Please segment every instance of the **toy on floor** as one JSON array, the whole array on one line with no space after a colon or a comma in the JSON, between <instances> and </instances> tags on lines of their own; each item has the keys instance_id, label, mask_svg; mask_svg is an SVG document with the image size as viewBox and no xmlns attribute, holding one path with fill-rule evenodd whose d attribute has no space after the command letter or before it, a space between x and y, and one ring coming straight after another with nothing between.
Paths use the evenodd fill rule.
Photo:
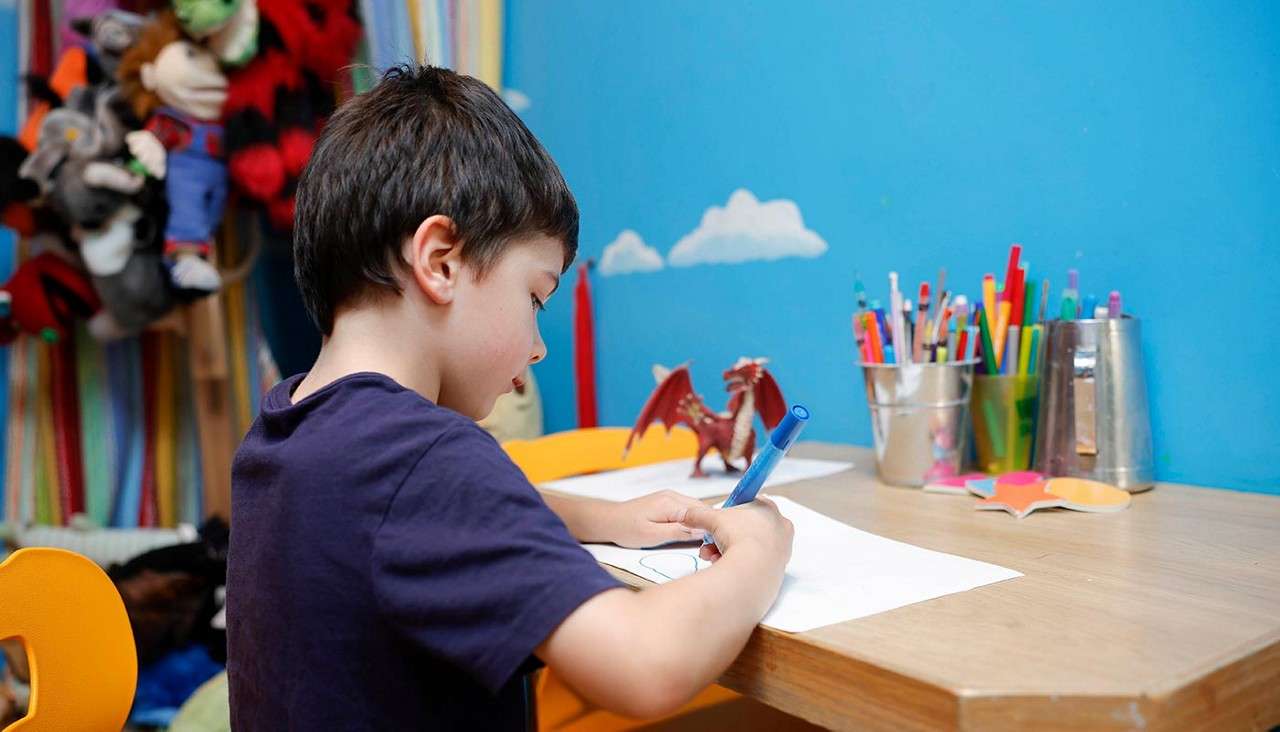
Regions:
<instances>
[{"instance_id":1,"label":"toy on floor","mask_svg":"<svg viewBox=\"0 0 1280 732\"><path fill-rule=\"evenodd\" d=\"M147 119L146 129L128 133L126 140L130 151L152 177L165 179L170 213L165 233L165 257L175 287L209 294L221 288L221 277L211 260L214 231L221 219L227 192L227 169L224 162L222 108L227 96L227 81L211 51L185 38L172 12L165 12L148 25L136 45L125 54L119 69L121 86L139 118Z\"/></svg>"},{"instance_id":2,"label":"toy on floor","mask_svg":"<svg viewBox=\"0 0 1280 732\"><path fill-rule=\"evenodd\" d=\"M782 419L787 409L785 400L774 378L764 367L766 359L743 357L722 375L730 396L726 412L711 412L699 394L694 393L687 363L669 371L660 366L654 366L654 378L659 383L646 402L628 439L624 456L637 436L642 434L654 421L661 421L668 431L677 424L685 423L698 437L698 450L692 473L692 477L706 477L701 468L702 459L713 448L719 452L728 472L737 472L734 461L745 459L744 465L750 463L755 445L754 415L758 412L766 429L773 429Z\"/></svg>"}]
</instances>

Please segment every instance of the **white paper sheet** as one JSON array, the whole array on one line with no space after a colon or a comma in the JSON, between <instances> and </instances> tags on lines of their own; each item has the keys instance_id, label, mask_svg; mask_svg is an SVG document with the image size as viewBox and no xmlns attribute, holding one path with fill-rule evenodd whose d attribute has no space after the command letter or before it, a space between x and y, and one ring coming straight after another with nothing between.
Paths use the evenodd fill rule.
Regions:
<instances>
[{"instance_id":1,"label":"white paper sheet","mask_svg":"<svg viewBox=\"0 0 1280 732\"><path fill-rule=\"evenodd\" d=\"M688 458L638 467L570 478L544 483L539 487L569 494L616 501L629 500L661 490L673 490L684 495L699 499L729 495L743 473L726 473L718 455L712 454L703 460L703 469L708 475L704 478L691 478L692 458ZM803 480L822 477L852 468L852 463L784 457L766 482L764 487L774 487Z\"/></svg>"},{"instance_id":2,"label":"white paper sheet","mask_svg":"<svg viewBox=\"0 0 1280 732\"><path fill-rule=\"evenodd\" d=\"M998 566L914 546L855 529L781 496L772 498L796 529L793 551L778 598L761 623L788 632L801 632L822 626L860 618L915 603L1021 576L1019 572ZM661 584L712 566L697 557L699 547L685 544L646 550L625 549L611 545L584 545L598 560Z\"/></svg>"}]
</instances>

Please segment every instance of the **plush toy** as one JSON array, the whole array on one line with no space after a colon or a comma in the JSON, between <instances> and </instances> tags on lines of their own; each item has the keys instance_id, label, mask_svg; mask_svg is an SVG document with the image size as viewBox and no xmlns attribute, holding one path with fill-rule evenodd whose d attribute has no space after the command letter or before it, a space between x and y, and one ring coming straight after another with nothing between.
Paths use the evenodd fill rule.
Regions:
<instances>
[{"instance_id":1,"label":"plush toy","mask_svg":"<svg viewBox=\"0 0 1280 732\"><path fill-rule=\"evenodd\" d=\"M66 338L77 319L87 319L99 310L100 302L92 285L81 271L57 255L50 253L43 253L25 261L4 285L0 286L0 344L9 344L21 333L34 334L51 343Z\"/></svg>"},{"instance_id":2,"label":"plush toy","mask_svg":"<svg viewBox=\"0 0 1280 732\"><path fill-rule=\"evenodd\" d=\"M137 44L122 59L119 71L120 84L138 117L147 119L146 129L128 133L126 140L130 151L153 177L165 179L170 212L165 234L165 252L173 284L180 289L206 293L220 289L221 279L215 266L210 262L214 232L221 219L227 193L227 173L223 158L223 129L219 121L228 85L212 52L184 37L172 12L164 12L144 30Z\"/></svg>"},{"instance_id":3,"label":"plush toy","mask_svg":"<svg viewBox=\"0 0 1280 732\"><path fill-rule=\"evenodd\" d=\"M295 184L309 157L320 130L335 106L334 85L342 69L349 64L362 33L350 0L258 0L260 14L258 54L249 64L229 74L229 94L225 109L229 176L238 191L263 206L272 225L284 232L292 228Z\"/></svg>"},{"instance_id":4,"label":"plush toy","mask_svg":"<svg viewBox=\"0 0 1280 732\"><path fill-rule=\"evenodd\" d=\"M173 10L180 25L189 36L204 43L224 65L233 67L245 65L257 52L259 16L256 0L173 0Z\"/></svg>"},{"instance_id":5,"label":"plush toy","mask_svg":"<svg viewBox=\"0 0 1280 732\"><path fill-rule=\"evenodd\" d=\"M102 310L89 321L89 330L96 339L106 341L136 334L148 325L168 314L188 293L173 288L162 254L164 241L165 201L161 191L155 189L155 184L149 184L140 195L133 197L99 228L81 232L79 239L80 255L103 305Z\"/></svg>"},{"instance_id":6,"label":"plush toy","mask_svg":"<svg viewBox=\"0 0 1280 732\"><path fill-rule=\"evenodd\" d=\"M20 166L19 175L38 184L42 193L48 197L55 188L55 178L67 161L84 163L111 158L123 152L126 131L134 121L117 89L109 86L81 86L72 90L62 105L51 110L43 117L39 130L37 147ZM137 176L137 185L141 185L141 177Z\"/></svg>"},{"instance_id":7,"label":"plush toy","mask_svg":"<svg viewBox=\"0 0 1280 732\"><path fill-rule=\"evenodd\" d=\"M142 16L122 10L109 9L91 18L77 18L71 22L71 28L88 41L87 78L90 84L114 83L119 62L125 51L135 43L147 20Z\"/></svg>"},{"instance_id":8,"label":"plush toy","mask_svg":"<svg viewBox=\"0 0 1280 732\"><path fill-rule=\"evenodd\" d=\"M735 472L739 469L732 462L744 458L749 465L755 446L754 416L758 412L766 429L773 429L786 414L786 403L776 381L764 367L765 359L752 359L743 357L722 374L730 397L727 412L714 413L693 389L687 364L668 370L660 366L654 366L654 376L658 384L644 406L630 435L625 449L655 421L662 421L668 430L680 422L686 424L697 436L699 446L691 477L706 477L700 466L703 458L713 447L718 451L728 472Z\"/></svg>"}]
</instances>

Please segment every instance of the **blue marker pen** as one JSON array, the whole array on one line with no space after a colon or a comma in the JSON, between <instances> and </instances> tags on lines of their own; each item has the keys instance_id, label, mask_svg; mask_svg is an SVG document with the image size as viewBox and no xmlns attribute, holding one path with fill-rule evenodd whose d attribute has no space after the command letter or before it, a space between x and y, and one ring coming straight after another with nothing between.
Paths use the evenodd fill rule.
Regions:
<instances>
[{"instance_id":1,"label":"blue marker pen","mask_svg":"<svg viewBox=\"0 0 1280 732\"><path fill-rule=\"evenodd\" d=\"M772 433L762 449L755 457L738 483L721 508L729 508L752 501L771 473L794 442L810 417L809 410L798 404L792 406ZM714 543L714 538L708 533L704 539L704 545Z\"/></svg>"}]
</instances>

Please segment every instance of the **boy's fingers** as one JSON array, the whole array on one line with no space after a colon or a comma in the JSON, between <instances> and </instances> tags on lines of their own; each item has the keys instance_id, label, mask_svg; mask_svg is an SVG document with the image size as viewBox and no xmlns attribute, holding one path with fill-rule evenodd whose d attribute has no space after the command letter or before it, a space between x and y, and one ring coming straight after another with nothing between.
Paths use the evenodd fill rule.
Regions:
<instances>
[{"instance_id":1,"label":"boy's fingers","mask_svg":"<svg viewBox=\"0 0 1280 732\"><path fill-rule=\"evenodd\" d=\"M652 533L653 545L672 542L679 542L701 540L705 534L703 529L686 526L679 523L667 523L663 524L654 524L654 529Z\"/></svg>"},{"instance_id":2,"label":"boy's fingers","mask_svg":"<svg viewBox=\"0 0 1280 732\"><path fill-rule=\"evenodd\" d=\"M686 537L691 540L697 539L699 540L704 538L706 532L700 528L692 527L681 525L681 530Z\"/></svg>"},{"instance_id":3,"label":"boy's fingers","mask_svg":"<svg viewBox=\"0 0 1280 732\"><path fill-rule=\"evenodd\" d=\"M687 507L684 511L684 515L678 520L686 526L714 532L718 519L719 510L699 503L698 505Z\"/></svg>"},{"instance_id":4,"label":"boy's fingers","mask_svg":"<svg viewBox=\"0 0 1280 732\"><path fill-rule=\"evenodd\" d=\"M667 498L657 507L657 511L651 520L677 522L681 522L689 509L702 506L701 502L682 496L678 498L674 497Z\"/></svg>"},{"instance_id":5,"label":"boy's fingers","mask_svg":"<svg viewBox=\"0 0 1280 732\"><path fill-rule=\"evenodd\" d=\"M714 543L701 546L699 553L700 558L707 561L714 562L720 558L721 554L716 545Z\"/></svg>"}]
</instances>

